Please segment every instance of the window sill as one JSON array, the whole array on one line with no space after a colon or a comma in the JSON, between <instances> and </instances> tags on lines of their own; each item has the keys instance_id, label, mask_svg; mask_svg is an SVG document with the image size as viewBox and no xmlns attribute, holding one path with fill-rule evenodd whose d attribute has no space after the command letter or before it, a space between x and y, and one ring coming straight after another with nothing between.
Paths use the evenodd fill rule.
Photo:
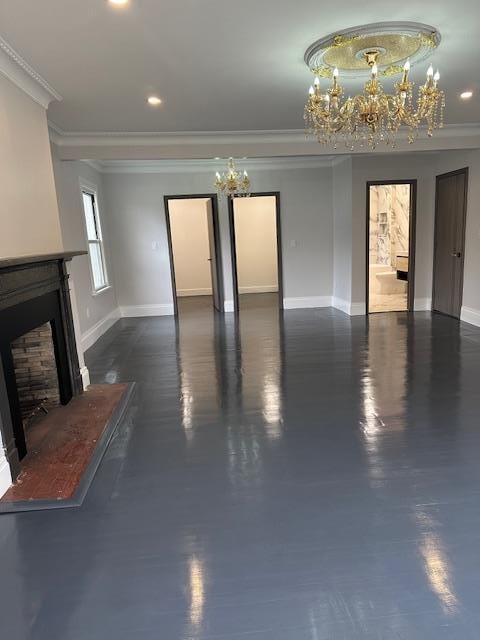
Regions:
<instances>
[{"instance_id":1,"label":"window sill","mask_svg":"<svg viewBox=\"0 0 480 640\"><path fill-rule=\"evenodd\" d=\"M92 297L96 297L112 289L112 285L106 285L106 286L100 289L92 291Z\"/></svg>"}]
</instances>

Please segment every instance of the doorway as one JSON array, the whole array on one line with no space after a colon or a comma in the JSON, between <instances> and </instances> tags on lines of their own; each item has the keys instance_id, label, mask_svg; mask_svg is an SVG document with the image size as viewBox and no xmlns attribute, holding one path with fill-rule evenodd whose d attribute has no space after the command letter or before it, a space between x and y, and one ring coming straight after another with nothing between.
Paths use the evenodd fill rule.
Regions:
<instances>
[{"instance_id":1,"label":"doorway","mask_svg":"<svg viewBox=\"0 0 480 640\"><path fill-rule=\"evenodd\" d=\"M193 311L208 308L221 313L224 309L223 282L222 278L217 196L213 194L164 196L167 234L169 251L175 316L180 312Z\"/></svg>"},{"instance_id":2,"label":"doorway","mask_svg":"<svg viewBox=\"0 0 480 640\"><path fill-rule=\"evenodd\" d=\"M280 194L276 192L255 193L248 197L229 198L229 213L232 263L234 308L235 312L248 308L268 307L283 308L283 291L280 204Z\"/></svg>"},{"instance_id":3,"label":"doorway","mask_svg":"<svg viewBox=\"0 0 480 640\"><path fill-rule=\"evenodd\" d=\"M367 258L366 287L367 313L399 311L413 311L414 303L415 258L416 180L397 180L367 182Z\"/></svg>"},{"instance_id":4,"label":"doorway","mask_svg":"<svg viewBox=\"0 0 480 640\"><path fill-rule=\"evenodd\" d=\"M456 171L436 176L435 223L434 251L433 296L432 310L460 319L463 293L464 259L468 180L468 167Z\"/></svg>"}]
</instances>

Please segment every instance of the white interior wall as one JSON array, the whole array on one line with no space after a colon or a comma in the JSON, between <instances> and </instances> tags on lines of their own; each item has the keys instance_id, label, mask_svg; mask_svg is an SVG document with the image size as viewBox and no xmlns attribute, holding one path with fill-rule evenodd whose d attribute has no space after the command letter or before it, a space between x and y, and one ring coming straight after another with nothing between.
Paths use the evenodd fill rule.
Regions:
<instances>
[{"instance_id":1,"label":"white interior wall","mask_svg":"<svg viewBox=\"0 0 480 640\"><path fill-rule=\"evenodd\" d=\"M246 198L239 198L234 200L234 211L237 271L239 293L251 293L274 292L278 291L277 235L276 220L276 196L252 197Z\"/></svg>"},{"instance_id":2,"label":"white interior wall","mask_svg":"<svg viewBox=\"0 0 480 640\"><path fill-rule=\"evenodd\" d=\"M7 257L58 252L62 250L62 242L54 183L46 114L45 109L38 104L0 73L0 172L2 191L0 210L0 256Z\"/></svg>"},{"instance_id":3,"label":"white interior wall","mask_svg":"<svg viewBox=\"0 0 480 640\"><path fill-rule=\"evenodd\" d=\"M96 191L98 211L100 216L104 245L109 288L97 293L93 292L89 255L78 256L73 259L70 267L71 277L74 286L82 351L88 349L98 337L110 327L119 317L118 305L115 293L113 269L110 248L110 240L111 232L108 213L103 192L103 174L82 161L62 161L53 155L54 171L62 235L65 250L87 250L87 241L81 189L82 184Z\"/></svg>"},{"instance_id":4,"label":"white interior wall","mask_svg":"<svg viewBox=\"0 0 480 640\"><path fill-rule=\"evenodd\" d=\"M117 297L122 313L130 316L169 314L173 313L173 303L163 198L169 194L195 195L212 192L212 171L186 171L182 173L139 173L134 171L119 173L109 173L104 176L105 195L110 217L110 229ZM332 271L333 249L331 240L333 226L331 180L331 167L301 168L262 169L251 173L254 192L281 192L281 224L284 270L285 307L306 306L326 306L330 304L332 292ZM227 200L222 196L219 200L219 216L226 308L233 311L231 260Z\"/></svg>"},{"instance_id":5,"label":"white interior wall","mask_svg":"<svg viewBox=\"0 0 480 640\"><path fill-rule=\"evenodd\" d=\"M202 199L178 199L169 201L170 224L175 271L176 291L178 296L212 295L212 285L209 259L210 255L210 250L207 215L207 208L210 204L210 199L200 198Z\"/></svg>"}]
</instances>

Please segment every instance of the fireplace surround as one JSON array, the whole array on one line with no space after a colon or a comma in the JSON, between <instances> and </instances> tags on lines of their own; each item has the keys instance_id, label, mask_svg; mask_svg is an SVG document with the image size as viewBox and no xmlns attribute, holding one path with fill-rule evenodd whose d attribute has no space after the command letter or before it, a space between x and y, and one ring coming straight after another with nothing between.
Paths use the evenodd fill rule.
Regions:
<instances>
[{"instance_id":1,"label":"fireplace surround","mask_svg":"<svg viewBox=\"0 0 480 640\"><path fill-rule=\"evenodd\" d=\"M15 359L18 355L18 347L29 343L30 338L20 339L26 336L39 336L47 326L51 331L58 384L59 401L66 405L72 397L83 392L74 329L68 279L67 262L85 251L78 251L0 260L0 425L1 439L13 480L18 477L20 470L20 462L27 452L24 424L25 409L20 400L17 362L17 376L15 370ZM47 376L52 377L51 367L45 363ZM45 357L44 351L39 351L39 358Z\"/></svg>"}]
</instances>

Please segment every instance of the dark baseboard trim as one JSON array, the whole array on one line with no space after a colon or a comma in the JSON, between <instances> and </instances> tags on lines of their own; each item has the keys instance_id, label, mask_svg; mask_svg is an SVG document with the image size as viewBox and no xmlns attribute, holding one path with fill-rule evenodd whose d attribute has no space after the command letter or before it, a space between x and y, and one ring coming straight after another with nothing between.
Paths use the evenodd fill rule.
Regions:
<instances>
[{"instance_id":1,"label":"dark baseboard trim","mask_svg":"<svg viewBox=\"0 0 480 640\"><path fill-rule=\"evenodd\" d=\"M111 441L118 427L122 421L133 397L136 389L136 382L130 382L107 424L84 473L75 493L71 498L64 500L46 500L0 503L0 515L3 514L80 507L83 503L92 482Z\"/></svg>"}]
</instances>

